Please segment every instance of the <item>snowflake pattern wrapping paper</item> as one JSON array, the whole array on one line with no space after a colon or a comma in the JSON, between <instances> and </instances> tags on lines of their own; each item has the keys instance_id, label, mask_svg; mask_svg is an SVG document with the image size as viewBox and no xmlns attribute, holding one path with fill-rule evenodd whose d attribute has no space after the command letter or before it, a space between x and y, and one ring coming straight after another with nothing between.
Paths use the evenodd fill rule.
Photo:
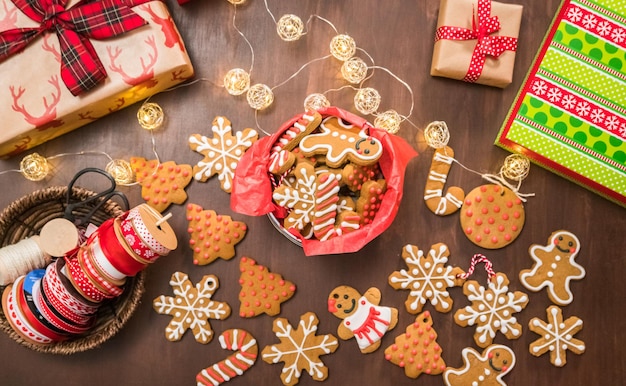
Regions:
<instances>
[{"instance_id":1,"label":"snowflake pattern wrapping paper","mask_svg":"<svg viewBox=\"0 0 626 386\"><path fill-rule=\"evenodd\" d=\"M626 207L626 92L626 2L610 0L564 0L559 11L525 80L496 140L496 144L512 151L523 153L536 163L593 191L621 205Z\"/></svg>"},{"instance_id":2,"label":"snowflake pattern wrapping paper","mask_svg":"<svg viewBox=\"0 0 626 386\"><path fill-rule=\"evenodd\" d=\"M224 320L231 314L231 307L226 303L212 300L212 296L219 286L218 278L213 275L206 275L194 286L189 279L187 274L180 272L175 272L172 276L170 281L175 297L162 295L154 299L153 308L157 313L171 315L172 319L165 330L166 338L171 341L180 341L187 330L191 329L197 342L204 344L209 343L214 335L208 319Z\"/></svg>"}]
</instances>

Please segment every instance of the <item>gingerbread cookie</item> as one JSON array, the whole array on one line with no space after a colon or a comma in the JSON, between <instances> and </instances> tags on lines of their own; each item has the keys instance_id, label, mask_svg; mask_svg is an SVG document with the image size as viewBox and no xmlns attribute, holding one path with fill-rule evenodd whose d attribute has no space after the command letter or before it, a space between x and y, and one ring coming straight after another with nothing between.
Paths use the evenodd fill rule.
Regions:
<instances>
[{"instance_id":1,"label":"gingerbread cookie","mask_svg":"<svg viewBox=\"0 0 626 386\"><path fill-rule=\"evenodd\" d=\"M316 238L321 241L327 240L338 235L335 229L335 225L338 209L337 204L339 200L339 188L340 177L336 174L332 172L323 172L317 176L316 182L315 203L315 208L313 214L313 232Z\"/></svg>"},{"instance_id":2,"label":"gingerbread cookie","mask_svg":"<svg viewBox=\"0 0 626 386\"><path fill-rule=\"evenodd\" d=\"M230 193L235 170L241 158L245 152L258 138L258 133L253 129L249 128L236 132L233 136L231 122L226 118L218 115L213 121L211 129L214 134L213 139L199 134L193 134L188 140L191 149L205 156L205 158L193 167L194 179L204 182L213 175L217 174L223 190Z\"/></svg>"},{"instance_id":3,"label":"gingerbread cookie","mask_svg":"<svg viewBox=\"0 0 626 386\"><path fill-rule=\"evenodd\" d=\"M162 212L172 204L181 204L187 199L187 195L184 189L191 181L192 177L192 169L190 165L183 164L179 165L172 161L161 163L156 159L149 161L141 157L131 157L131 167L136 176L136 180L142 187L142 197L146 203L159 212Z\"/></svg>"},{"instance_id":4,"label":"gingerbread cookie","mask_svg":"<svg viewBox=\"0 0 626 386\"><path fill-rule=\"evenodd\" d=\"M342 179L345 184L351 191L356 192L361 190L363 183L370 180L374 180L380 175L380 169L378 163L363 166L352 163L348 163L342 170Z\"/></svg>"},{"instance_id":5,"label":"gingerbread cookie","mask_svg":"<svg viewBox=\"0 0 626 386\"><path fill-rule=\"evenodd\" d=\"M208 319L224 320L231 314L231 307L226 303L213 300L212 296L219 286L218 278L213 275L206 275L194 286L184 272L174 272L169 283L172 287L175 297L161 295L153 300L153 309L160 314L172 315L172 319L165 330L166 338L171 341L180 341L187 330L191 329L197 342L204 344L209 343L214 336Z\"/></svg>"},{"instance_id":6,"label":"gingerbread cookie","mask_svg":"<svg viewBox=\"0 0 626 386\"><path fill-rule=\"evenodd\" d=\"M371 353L378 349L381 344L381 340L385 333L393 329L398 321L398 310L392 307L380 306L381 294L380 289L373 287L369 288L363 296L355 289L348 286L339 286L330 293L328 300L328 310L342 321L338 328L338 336L344 340L355 338L362 353Z\"/></svg>"},{"instance_id":7,"label":"gingerbread cookie","mask_svg":"<svg viewBox=\"0 0 626 386\"><path fill-rule=\"evenodd\" d=\"M225 350L236 351L225 359L218 362L204 369L196 375L197 385L215 386L228 381L234 377L241 375L251 367L256 361L258 353L258 345L253 336L246 331L241 329L230 329L223 332L219 337L221 348Z\"/></svg>"},{"instance_id":8,"label":"gingerbread cookie","mask_svg":"<svg viewBox=\"0 0 626 386\"><path fill-rule=\"evenodd\" d=\"M518 339L522 333L522 327L513 315L524 309L528 303L529 299L525 293L519 291L509 292L508 287L509 281L506 275L502 273L497 273L490 280L487 289L474 280L464 282L463 291L472 304L456 311L454 318L456 323L461 326L476 326L474 340L479 347L484 348L492 343L497 331L501 331L508 339Z\"/></svg>"},{"instance_id":9,"label":"gingerbread cookie","mask_svg":"<svg viewBox=\"0 0 626 386\"><path fill-rule=\"evenodd\" d=\"M502 378L512 370L515 364L515 354L509 347L498 344L489 345L481 354L472 348L467 348L463 349L462 354L464 365L462 369L448 368L444 373L444 381L447 386L464 386L468 385L501 386L506 386Z\"/></svg>"},{"instance_id":10,"label":"gingerbread cookie","mask_svg":"<svg viewBox=\"0 0 626 386\"><path fill-rule=\"evenodd\" d=\"M371 224L373 221L383 200L387 185L385 180L381 179L376 181L372 180L365 182L362 186L359 197L356 203L356 211L361 217L361 224L366 225Z\"/></svg>"},{"instance_id":11,"label":"gingerbread cookie","mask_svg":"<svg viewBox=\"0 0 626 386\"><path fill-rule=\"evenodd\" d=\"M426 311L416 317L415 322L407 327L405 333L396 337L394 344L385 349L385 359L398 366L404 369L406 376L415 379L423 373L433 375L441 374L446 369L446 364L441 356L442 350L436 340L438 335L432 326L433 322L430 312Z\"/></svg>"},{"instance_id":12,"label":"gingerbread cookie","mask_svg":"<svg viewBox=\"0 0 626 386\"><path fill-rule=\"evenodd\" d=\"M549 351L550 351L550 361L554 366L561 367L566 364L566 349L574 353L580 355L585 351L585 346L584 342L573 337L577 333L583 328L583 321L577 317L573 316L563 321L562 310L557 306L549 306L546 311L548 320L544 321L536 317L529 321L529 329L541 337L530 344L529 349L531 354L538 357Z\"/></svg>"},{"instance_id":13,"label":"gingerbread cookie","mask_svg":"<svg viewBox=\"0 0 626 386\"><path fill-rule=\"evenodd\" d=\"M408 268L393 272L388 279L390 286L397 290L410 290L405 306L408 312L414 314L421 312L428 299L438 312L449 312L452 308L453 302L446 288L460 285L465 281L458 276L465 272L460 268L446 265L450 253L448 247L442 243L432 245L426 256L417 246L408 244L403 248L402 255Z\"/></svg>"},{"instance_id":14,"label":"gingerbread cookie","mask_svg":"<svg viewBox=\"0 0 626 386\"><path fill-rule=\"evenodd\" d=\"M306 111L291 127L284 131L282 135L277 140L271 150L270 155L270 163L269 172L276 174L281 174L287 171L293 165L297 158L297 155L291 151L297 146L302 138L310 133L318 127L322 119L321 115L315 111Z\"/></svg>"},{"instance_id":15,"label":"gingerbread cookie","mask_svg":"<svg viewBox=\"0 0 626 386\"><path fill-rule=\"evenodd\" d=\"M461 208L460 219L461 226L468 239L480 247L488 249L496 249L504 247L512 242L519 236L525 221L525 212L522 202L510 188L493 184L487 184L476 188L468 193Z\"/></svg>"},{"instance_id":16,"label":"gingerbread cookie","mask_svg":"<svg viewBox=\"0 0 626 386\"><path fill-rule=\"evenodd\" d=\"M432 159L431 166L425 187L424 198L426 205L430 211L438 215L444 216L457 212L462 205L465 194L462 188L454 186L449 187L444 196L443 191L454 157L454 152L452 148L446 146L436 149Z\"/></svg>"},{"instance_id":17,"label":"gingerbread cookie","mask_svg":"<svg viewBox=\"0 0 626 386\"><path fill-rule=\"evenodd\" d=\"M328 369L321 360L320 356L332 353L338 348L338 339L331 334L317 335L319 321L315 313L308 312L301 316L296 329L293 328L285 318L276 318L273 323L273 331L280 340L280 343L267 346L261 351L262 359L269 364L275 364L281 361L285 364L280 377L283 384L289 386L297 384L303 371L307 371L315 381L324 381L328 376Z\"/></svg>"},{"instance_id":18,"label":"gingerbread cookie","mask_svg":"<svg viewBox=\"0 0 626 386\"><path fill-rule=\"evenodd\" d=\"M293 228L300 230L304 229L307 224L312 223L314 216L316 190L317 190L315 169L311 164L303 163L297 166L294 170L294 174L296 178L295 186L291 187L287 183L277 187L272 194L274 201L280 206L292 209L288 216L284 220L284 227L288 229Z\"/></svg>"},{"instance_id":19,"label":"gingerbread cookie","mask_svg":"<svg viewBox=\"0 0 626 386\"><path fill-rule=\"evenodd\" d=\"M340 167L348 161L350 161L358 165L370 165L376 163L382 154L383 148L381 142L377 139L368 135L365 129L356 127L334 116L329 116L323 120L320 126L320 132L313 133L306 136L301 140L299 146L305 156L323 154L326 158L325 163L331 167Z\"/></svg>"},{"instance_id":20,"label":"gingerbread cookie","mask_svg":"<svg viewBox=\"0 0 626 386\"><path fill-rule=\"evenodd\" d=\"M238 221L233 221L231 217L226 215L220 215L212 210L204 210L201 206L194 204L187 204L187 220L189 223L188 232L190 236L189 246L193 251L193 263L197 265L206 265L214 261L218 258L229 260L235 256L235 245L239 243L244 237L247 231L247 227L245 223Z\"/></svg>"},{"instance_id":21,"label":"gingerbread cookie","mask_svg":"<svg viewBox=\"0 0 626 386\"><path fill-rule=\"evenodd\" d=\"M583 267L576 263L575 259L580 249L580 243L577 237L569 231L560 230L551 234L547 246L533 245L528 250L534 262L533 268L520 271L520 281L527 289L536 292L547 286L549 298L555 303L562 306L572 303L573 295L570 289L570 281L583 279L586 273Z\"/></svg>"},{"instance_id":22,"label":"gingerbread cookie","mask_svg":"<svg viewBox=\"0 0 626 386\"><path fill-rule=\"evenodd\" d=\"M281 304L291 298L295 293L296 287L294 283L283 279L280 274L272 273L263 265L256 264L256 261L248 257L242 257L240 263L240 277L239 282L241 286L241 290L239 294L240 306L239 315L244 318L250 318L264 313L271 316L279 314Z\"/></svg>"}]
</instances>

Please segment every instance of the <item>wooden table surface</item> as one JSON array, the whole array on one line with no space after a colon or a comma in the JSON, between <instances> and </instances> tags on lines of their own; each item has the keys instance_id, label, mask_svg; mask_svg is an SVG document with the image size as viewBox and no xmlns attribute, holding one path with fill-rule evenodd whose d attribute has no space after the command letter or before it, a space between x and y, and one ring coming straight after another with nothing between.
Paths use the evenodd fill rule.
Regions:
<instances>
[{"instance_id":1,"label":"wooden table surface","mask_svg":"<svg viewBox=\"0 0 626 386\"><path fill-rule=\"evenodd\" d=\"M504 379L508 385L561 385L620 384L626 371L624 352L626 276L625 252L626 210L535 165L520 190L536 194L525 203L526 223L518 239L501 250L483 250L465 239L457 215L438 217L427 210L422 197L433 151L415 138L430 121L443 120L448 124L457 159L473 171L496 173L509 153L492 144L560 1L517 0L524 8L513 82L505 90L429 76L439 2L410 0L270 1L266 3L276 18L291 12L305 21L314 14L329 20L339 32L349 34L379 65L388 69L411 86L414 101L414 112L398 133L421 153L408 166L403 200L391 228L356 254L305 257L301 249L276 232L266 217L249 217L231 212L228 194L221 190L216 177L204 183L194 181L187 187L188 201L248 223L249 231L231 261L219 260L207 266L193 265L184 205L172 205L170 222L178 234L179 248L147 269L144 298L133 316L120 332L98 348L68 356L35 353L2 334L0 338L0 385L192 385L198 372L228 355L215 339L205 346L196 342L189 331L178 343L165 340L164 330L171 318L154 312L151 300L160 295L172 295L168 281L174 271L186 272L194 283L207 273L219 276L220 286L213 298L228 302L235 312L224 321L210 321L216 335L229 328L245 328L257 338L260 348L279 342L272 332L273 317L265 315L250 319L238 317L238 264L241 256L249 256L298 285L296 296L282 305L280 316L295 324L306 311L314 311L320 319L318 333L335 335L339 320L327 311L326 298L334 287L345 284L362 291L374 286L382 291L382 304L399 308L399 326L384 337L381 350L361 355L354 340L342 341L336 352L321 358L329 370L328 385L442 385L442 376L421 375L416 381L405 376L403 370L385 360L383 350L416 318L404 309L407 291L396 291L387 284L389 274L406 266L400 256L404 244L414 244L427 251L432 244L443 242L451 249L450 264L466 268L473 253L483 253L493 262L495 271L506 273L511 281L510 289L527 292L531 302L517 317L524 329L520 339L508 340L499 332L494 341L511 347L518 358L514 369ZM233 6L225 0L193 0L185 6L166 0L185 41L200 82L152 97L166 112L166 125L153 134L159 158L194 165L201 157L189 149L186 139L192 133L210 134L210 122L217 114L229 117L235 130L258 126L269 133L302 110L304 98L309 94L339 88L346 84L340 77L340 62L332 58L312 63L275 91L275 103L256 117L243 96L233 97L217 85L225 72L234 67L250 68L250 50L233 26ZM567 364L560 369L550 364L548 353L538 358L529 354L529 344L539 337L528 329L528 321L535 316L545 320L545 310L551 303L545 291L530 293L519 283L519 271L533 265L527 249L533 244L545 245L551 232L562 229L575 233L582 243L577 261L586 268L586 278L571 283L575 301L563 308L565 317L576 315L584 321L584 329L575 336L586 343L586 352L580 356L567 352ZM286 43L276 35L275 24L261 0L251 0L237 8L236 24L253 45L255 61L252 82L274 86L289 78L305 63L328 54L329 41L336 34L327 23L316 17L308 25L308 34L296 42ZM137 104L33 149L44 156L85 151L104 151L114 158L153 157L150 135L138 126L136 119ZM67 156L53 160L53 176L42 182L29 182L17 174L0 174L0 208L39 188L67 184L79 169L89 166L104 168L107 159L97 155ZM475 346L472 327L462 328L453 322L454 310L469 304L460 287L449 290L454 302L453 312L439 313L428 303L447 366L462 367L461 349ZM381 69L366 84L377 89L383 98L379 112L392 108L406 116L411 105L412 95L401 83ZM232 385L279 385L282 364L270 365L259 359L247 373L230 381ZM479 176L455 166L450 173L449 182L468 191L485 182ZM329 93L330 103L355 113L352 88ZM139 187L121 187L133 206L142 202ZM0 162L0 171L19 167L20 156ZM306 372L300 379L300 385L317 385ZM480 266L473 278L484 283L487 277Z\"/></svg>"}]
</instances>

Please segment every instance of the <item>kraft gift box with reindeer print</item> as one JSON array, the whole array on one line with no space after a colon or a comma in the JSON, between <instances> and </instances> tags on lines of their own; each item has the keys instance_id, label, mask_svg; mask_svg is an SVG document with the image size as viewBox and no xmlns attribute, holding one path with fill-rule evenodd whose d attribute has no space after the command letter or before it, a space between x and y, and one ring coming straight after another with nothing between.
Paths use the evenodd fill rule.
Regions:
<instances>
[{"instance_id":1,"label":"kraft gift box with reindeer print","mask_svg":"<svg viewBox=\"0 0 626 386\"><path fill-rule=\"evenodd\" d=\"M54 27L48 26L20 52L9 56L0 62L0 112L3 118L3 124L0 133L0 157L5 158L22 152L148 97L193 77L194 71L182 40L165 4L160 1L136 0L130 9L145 20L145 24L114 37L99 40L89 39L97 57L106 73L106 77L91 89L75 95L68 89L61 71L62 51L64 62L69 49L61 47L59 36ZM45 21L37 22L16 6L20 0L0 0L0 33L18 28L43 29ZM95 16L96 24L107 18L105 14ZM71 0L66 10L70 9L75 2ZM0 39L0 47L7 42ZM120 5L130 3L120 0ZM100 2L96 0L88 3Z\"/></svg>"}]
</instances>

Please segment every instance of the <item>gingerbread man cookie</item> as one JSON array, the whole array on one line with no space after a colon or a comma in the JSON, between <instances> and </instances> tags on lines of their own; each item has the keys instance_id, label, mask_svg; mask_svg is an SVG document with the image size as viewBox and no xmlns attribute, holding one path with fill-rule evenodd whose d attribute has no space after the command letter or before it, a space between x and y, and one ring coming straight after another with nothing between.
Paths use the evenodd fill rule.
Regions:
<instances>
[{"instance_id":1,"label":"gingerbread man cookie","mask_svg":"<svg viewBox=\"0 0 626 386\"><path fill-rule=\"evenodd\" d=\"M358 165L370 165L376 163L382 154L383 148L381 142L377 139L368 135L365 128L362 129L354 126L334 116L329 116L322 121L319 134L315 132L304 137L301 141L299 146L302 152L307 156L312 155L321 154L326 156L326 164L331 167L340 167L348 161L350 161Z\"/></svg>"},{"instance_id":2,"label":"gingerbread man cookie","mask_svg":"<svg viewBox=\"0 0 626 386\"><path fill-rule=\"evenodd\" d=\"M398 309L390 307L380 306L381 294L380 290L374 287L369 288L363 296L354 288L347 286L339 286L332 290L328 299L328 310L342 321L338 328L338 336L344 340L355 338L362 353L372 353L380 347L382 338L386 332L392 330L398 322Z\"/></svg>"},{"instance_id":3,"label":"gingerbread man cookie","mask_svg":"<svg viewBox=\"0 0 626 386\"><path fill-rule=\"evenodd\" d=\"M562 306L572 303L573 295L570 289L570 281L583 279L586 273L583 267L576 263L575 259L580 248L580 243L577 237L569 231L560 230L552 233L546 246L532 245L529 249L530 255L535 262L532 268L520 271L520 281L527 289L536 292L547 286L549 298L555 303Z\"/></svg>"},{"instance_id":4,"label":"gingerbread man cookie","mask_svg":"<svg viewBox=\"0 0 626 386\"><path fill-rule=\"evenodd\" d=\"M495 386L507 386L501 379L512 370L515 364L515 354L509 347L498 344L489 345L481 354L472 348L465 348L462 352L464 367L459 369L449 368L444 372L444 381L447 386L464 386L468 385Z\"/></svg>"}]
</instances>

